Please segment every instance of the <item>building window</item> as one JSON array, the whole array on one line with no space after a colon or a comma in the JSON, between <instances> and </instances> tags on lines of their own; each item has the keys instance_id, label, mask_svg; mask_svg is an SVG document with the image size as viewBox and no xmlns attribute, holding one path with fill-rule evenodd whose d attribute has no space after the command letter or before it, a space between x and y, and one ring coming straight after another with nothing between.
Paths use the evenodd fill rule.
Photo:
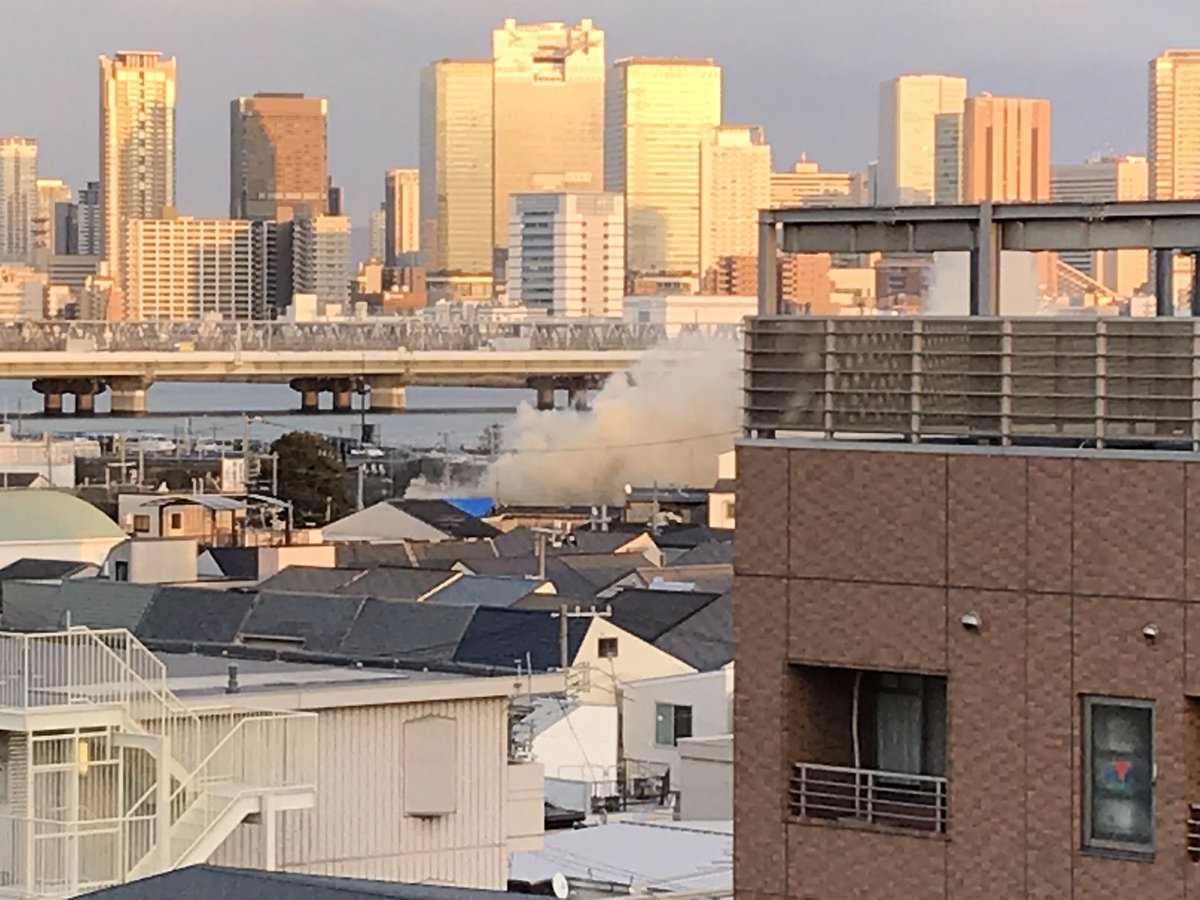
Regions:
<instances>
[{"instance_id":1,"label":"building window","mask_svg":"<svg viewBox=\"0 0 1200 900\"><path fill-rule=\"evenodd\" d=\"M170 514L170 528L173 530L178 530L182 529L183 523L183 518L182 513L175 512Z\"/></svg>"},{"instance_id":2,"label":"building window","mask_svg":"<svg viewBox=\"0 0 1200 900\"><path fill-rule=\"evenodd\" d=\"M618 638L614 637L603 637L598 639L598 656L601 658L611 659L618 657Z\"/></svg>"},{"instance_id":3,"label":"building window","mask_svg":"<svg viewBox=\"0 0 1200 900\"><path fill-rule=\"evenodd\" d=\"M688 706L668 704L656 704L656 744L660 746L676 746L680 739L692 737L692 707Z\"/></svg>"},{"instance_id":4,"label":"building window","mask_svg":"<svg viewBox=\"0 0 1200 900\"><path fill-rule=\"evenodd\" d=\"M119 560L114 562L114 580L120 582L129 582L129 565L128 561Z\"/></svg>"},{"instance_id":5,"label":"building window","mask_svg":"<svg viewBox=\"0 0 1200 900\"><path fill-rule=\"evenodd\" d=\"M133 523L134 533L143 534L150 532L150 519L149 515L142 515L140 514L133 517Z\"/></svg>"},{"instance_id":6,"label":"building window","mask_svg":"<svg viewBox=\"0 0 1200 900\"><path fill-rule=\"evenodd\" d=\"M1153 703L1147 701L1102 697L1083 697L1083 843L1086 848L1141 853L1153 852L1154 847Z\"/></svg>"}]
</instances>

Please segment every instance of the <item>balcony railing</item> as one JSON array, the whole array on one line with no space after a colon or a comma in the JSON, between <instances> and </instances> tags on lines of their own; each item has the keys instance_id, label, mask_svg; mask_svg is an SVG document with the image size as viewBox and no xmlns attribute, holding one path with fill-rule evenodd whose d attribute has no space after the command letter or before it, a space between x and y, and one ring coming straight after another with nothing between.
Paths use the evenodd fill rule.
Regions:
<instances>
[{"instance_id":1,"label":"balcony railing","mask_svg":"<svg viewBox=\"0 0 1200 900\"><path fill-rule=\"evenodd\" d=\"M1187 849L1193 861L1200 861L1200 803L1191 803L1188 808L1187 829Z\"/></svg>"},{"instance_id":2,"label":"balcony railing","mask_svg":"<svg viewBox=\"0 0 1200 900\"><path fill-rule=\"evenodd\" d=\"M790 786L790 814L796 818L831 820L910 829L934 833L945 833L948 825L948 794L946 778L875 770L795 763Z\"/></svg>"},{"instance_id":3,"label":"balcony railing","mask_svg":"<svg viewBox=\"0 0 1200 900\"><path fill-rule=\"evenodd\" d=\"M1032 439L1095 444L1146 443L1200 450L1200 319L955 318L827 318L786 316L751 319L746 328L745 427L748 433L769 436L786 431L832 436L860 433L904 436L913 440L968 437L1009 443Z\"/></svg>"}]
</instances>

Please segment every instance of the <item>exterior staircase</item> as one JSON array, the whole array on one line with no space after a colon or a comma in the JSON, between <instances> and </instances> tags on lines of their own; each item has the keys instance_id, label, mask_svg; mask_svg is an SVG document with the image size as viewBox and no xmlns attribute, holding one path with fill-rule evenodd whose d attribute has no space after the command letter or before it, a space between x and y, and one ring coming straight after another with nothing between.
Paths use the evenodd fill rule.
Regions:
<instances>
[{"instance_id":1,"label":"exterior staircase","mask_svg":"<svg viewBox=\"0 0 1200 900\"><path fill-rule=\"evenodd\" d=\"M11 833L12 853L0 853L0 897L66 897L206 861L243 822L253 816L273 831L277 812L313 807L316 795L316 716L310 713L260 711L234 707L193 710L167 689L165 666L126 630L72 629L50 634L0 634L0 730L9 732L11 816L0 816L0 844Z\"/></svg>"}]
</instances>

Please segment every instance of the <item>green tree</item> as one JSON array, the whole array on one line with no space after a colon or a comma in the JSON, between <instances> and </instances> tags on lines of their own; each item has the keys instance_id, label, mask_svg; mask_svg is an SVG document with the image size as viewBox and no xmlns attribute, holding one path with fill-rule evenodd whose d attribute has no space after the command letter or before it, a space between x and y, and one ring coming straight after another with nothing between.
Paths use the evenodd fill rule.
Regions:
<instances>
[{"instance_id":1,"label":"green tree","mask_svg":"<svg viewBox=\"0 0 1200 900\"><path fill-rule=\"evenodd\" d=\"M347 470L334 446L319 435L306 432L289 432L272 442L271 451L278 456L278 498L293 503L295 523L314 522L323 524L352 512L352 503L347 484Z\"/></svg>"}]
</instances>

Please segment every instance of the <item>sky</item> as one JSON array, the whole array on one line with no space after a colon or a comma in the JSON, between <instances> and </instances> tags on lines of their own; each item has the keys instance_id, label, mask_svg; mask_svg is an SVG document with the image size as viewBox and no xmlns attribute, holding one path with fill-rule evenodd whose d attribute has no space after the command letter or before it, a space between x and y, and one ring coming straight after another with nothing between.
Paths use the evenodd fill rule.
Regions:
<instances>
[{"instance_id":1,"label":"sky","mask_svg":"<svg viewBox=\"0 0 1200 900\"><path fill-rule=\"evenodd\" d=\"M181 213L199 216L227 215L229 100L258 91L298 91L330 99L330 172L346 192L347 208L358 226L382 199L384 170L417 165L418 70L437 57L489 55L491 31L509 15L523 21L574 21L589 15L606 33L608 60L634 55L712 56L724 69L724 121L764 126L779 169L803 152L830 170L861 169L875 157L878 84L905 71L951 72L969 77L971 92L1049 97L1053 104L1053 160L1072 163L1097 152L1145 152L1147 62L1166 47L1200 46L1200 20L1193 0L5 0L0 0L0 134L25 134L40 139L40 173L79 186L97 176L98 55L125 49L155 49L178 58L177 199Z\"/></svg>"}]
</instances>

